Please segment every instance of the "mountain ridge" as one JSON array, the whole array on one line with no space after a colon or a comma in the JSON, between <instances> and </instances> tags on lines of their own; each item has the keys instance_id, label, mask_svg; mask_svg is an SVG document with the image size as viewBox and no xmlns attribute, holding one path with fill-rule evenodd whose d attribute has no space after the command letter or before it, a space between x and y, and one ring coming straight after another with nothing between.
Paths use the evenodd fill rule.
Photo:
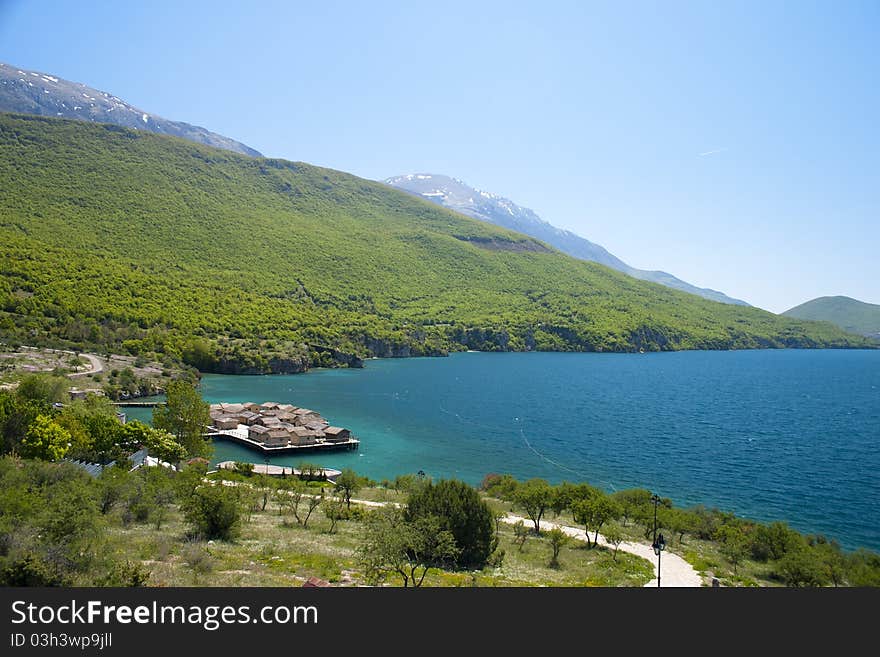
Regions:
<instances>
[{"instance_id":1,"label":"mountain ridge","mask_svg":"<svg viewBox=\"0 0 880 657\"><path fill-rule=\"evenodd\" d=\"M869 342L825 324L782 318L759 309L721 304L626 276L599 264L577 260L530 237L458 214L380 183L299 162L248 157L175 138L103 124L28 115L0 114L0 339L113 349L132 354L166 354L206 371L240 373L301 371L347 354L363 357L438 355L465 349L489 351L605 351L620 352L777 347L862 347Z\"/></svg>"},{"instance_id":2,"label":"mountain ridge","mask_svg":"<svg viewBox=\"0 0 880 657\"><path fill-rule=\"evenodd\" d=\"M798 305L782 313L785 316L815 321L827 321L849 332L880 340L880 305L867 303L850 297L840 295L819 297Z\"/></svg>"},{"instance_id":3,"label":"mountain ridge","mask_svg":"<svg viewBox=\"0 0 880 657\"><path fill-rule=\"evenodd\" d=\"M686 282L665 271L638 269L629 265L603 247L571 231L554 226L536 214L533 210L523 207L504 197L469 186L460 179L440 174L416 173L385 178L384 183L472 217L535 237L576 258L603 264L638 279L653 282L719 302L746 306L750 304L710 288L702 288Z\"/></svg>"},{"instance_id":4,"label":"mountain ridge","mask_svg":"<svg viewBox=\"0 0 880 657\"><path fill-rule=\"evenodd\" d=\"M83 121L109 123L132 129L142 130L179 137L198 143L235 152L253 157L262 157L261 153L240 142L189 123L166 119L133 106L114 95L90 87L82 83L74 82L52 75L20 68L0 62L0 111L58 117Z\"/></svg>"}]
</instances>

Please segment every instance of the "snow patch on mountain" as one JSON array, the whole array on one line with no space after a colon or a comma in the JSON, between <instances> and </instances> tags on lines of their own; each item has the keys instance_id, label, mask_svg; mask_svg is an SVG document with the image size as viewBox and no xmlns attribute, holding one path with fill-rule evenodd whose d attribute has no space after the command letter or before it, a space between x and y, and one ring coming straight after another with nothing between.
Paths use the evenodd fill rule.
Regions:
<instances>
[{"instance_id":1,"label":"snow patch on mountain","mask_svg":"<svg viewBox=\"0 0 880 657\"><path fill-rule=\"evenodd\" d=\"M214 147L225 149L254 157L261 157L260 153L234 140L187 123L167 120L134 107L108 92L94 89L82 83L69 81L47 73L19 69L0 63L0 111L49 116L85 121L110 123L133 129L143 129L187 139Z\"/></svg>"},{"instance_id":2,"label":"snow patch on mountain","mask_svg":"<svg viewBox=\"0 0 880 657\"><path fill-rule=\"evenodd\" d=\"M552 225L541 218L532 210L519 206L510 200L490 192L471 187L459 179L442 175L418 173L387 178L384 183L471 217L523 233L543 241L576 258L596 262L636 278L654 282L720 302L742 305L749 305L717 291L692 285L665 272L639 270L622 261L601 246L571 232Z\"/></svg>"}]
</instances>

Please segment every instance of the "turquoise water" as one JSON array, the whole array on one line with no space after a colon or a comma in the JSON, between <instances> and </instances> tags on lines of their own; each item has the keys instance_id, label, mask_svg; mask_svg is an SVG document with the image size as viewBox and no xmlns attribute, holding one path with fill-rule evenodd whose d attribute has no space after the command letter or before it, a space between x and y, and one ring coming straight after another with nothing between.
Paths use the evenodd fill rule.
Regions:
<instances>
[{"instance_id":1,"label":"turquoise water","mask_svg":"<svg viewBox=\"0 0 880 657\"><path fill-rule=\"evenodd\" d=\"M302 375L253 377L208 375L203 378L203 395L210 401L276 401L314 408L336 425L348 427L362 440L359 452L276 458L287 465L304 458L335 468L350 467L377 480L422 470L434 477L455 477L477 484L487 472L511 473L519 478L543 477L553 481L587 481L611 491L636 486L648 488L683 505L702 503L761 520L785 520L802 531L826 533L848 547L880 548L880 351L804 350L728 351L649 354L458 354L443 359L368 360L365 370L321 370ZM216 443L216 460L263 458L234 444Z\"/></svg>"}]
</instances>

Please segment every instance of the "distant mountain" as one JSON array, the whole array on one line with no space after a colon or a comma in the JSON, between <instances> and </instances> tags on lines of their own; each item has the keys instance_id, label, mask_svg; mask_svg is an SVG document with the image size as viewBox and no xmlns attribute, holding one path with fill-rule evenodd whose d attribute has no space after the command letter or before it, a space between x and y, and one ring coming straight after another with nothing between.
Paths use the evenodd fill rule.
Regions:
<instances>
[{"instance_id":1,"label":"distant mountain","mask_svg":"<svg viewBox=\"0 0 880 657\"><path fill-rule=\"evenodd\" d=\"M849 332L880 339L880 305L871 304L844 296L828 296L817 298L785 311L782 315L801 319L827 321Z\"/></svg>"},{"instance_id":2,"label":"distant mountain","mask_svg":"<svg viewBox=\"0 0 880 657\"><path fill-rule=\"evenodd\" d=\"M262 157L259 152L241 143L198 126L162 118L132 106L114 95L94 89L83 84L65 80L55 76L0 63L0 111L58 117L93 122L111 123L125 127L179 137L195 142L255 157Z\"/></svg>"},{"instance_id":3,"label":"distant mountain","mask_svg":"<svg viewBox=\"0 0 880 657\"><path fill-rule=\"evenodd\" d=\"M599 245L566 230L560 229L543 220L531 210L517 205L508 199L470 187L460 180L443 175L429 174L409 174L385 179L385 183L471 217L523 233L541 240L574 257L603 264L638 279L654 282L712 300L730 304L748 306L747 302L732 298L716 290L694 286L666 272L641 270L630 266Z\"/></svg>"}]
</instances>

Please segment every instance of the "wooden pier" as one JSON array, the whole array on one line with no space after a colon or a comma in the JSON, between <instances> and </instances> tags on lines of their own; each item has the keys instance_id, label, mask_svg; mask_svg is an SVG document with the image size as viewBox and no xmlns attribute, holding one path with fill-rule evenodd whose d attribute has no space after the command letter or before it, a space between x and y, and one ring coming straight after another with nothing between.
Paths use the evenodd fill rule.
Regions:
<instances>
[{"instance_id":1,"label":"wooden pier","mask_svg":"<svg viewBox=\"0 0 880 657\"><path fill-rule=\"evenodd\" d=\"M303 454L316 452L356 450L359 446L360 441L354 437L343 441L325 441L302 445L267 446L266 444L252 440L248 437L246 432L238 429L221 430L211 427L204 437L213 439L217 438L229 440L260 452L265 455L282 454Z\"/></svg>"},{"instance_id":2,"label":"wooden pier","mask_svg":"<svg viewBox=\"0 0 880 657\"><path fill-rule=\"evenodd\" d=\"M250 463L252 469L248 471L254 474L273 476L300 476L304 473L296 468L271 464ZM334 484L336 478L341 474L341 471L330 468L321 468L313 474ZM217 469L236 471L237 469L235 461L224 461L217 464Z\"/></svg>"},{"instance_id":3,"label":"wooden pier","mask_svg":"<svg viewBox=\"0 0 880 657\"><path fill-rule=\"evenodd\" d=\"M145 408L149 408L158 406L164 403L155 401L145 402L123 401L118 402L112 402L113 406L124 407Z\"/></svg>"}]
</instances>

